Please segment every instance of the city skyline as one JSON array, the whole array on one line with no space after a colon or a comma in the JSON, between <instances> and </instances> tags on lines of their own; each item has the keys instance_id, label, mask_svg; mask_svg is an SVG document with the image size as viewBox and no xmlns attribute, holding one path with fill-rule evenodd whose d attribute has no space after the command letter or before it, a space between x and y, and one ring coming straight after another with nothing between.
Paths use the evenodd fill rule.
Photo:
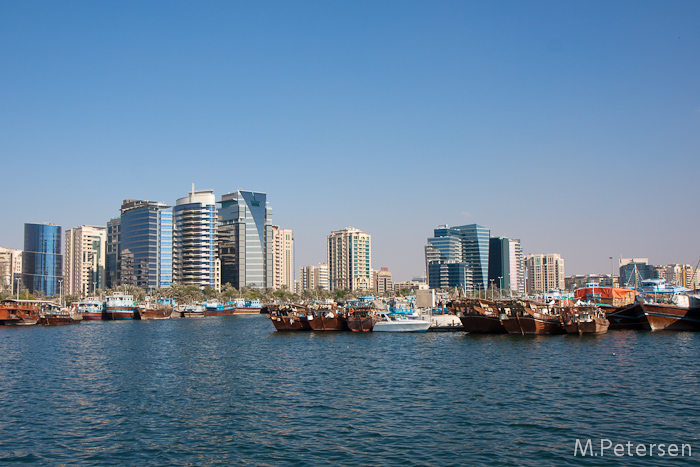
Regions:
<instances>
[{"instance_id":1,"label":"city skyline","mask_svg":"<svg viewBox=\"0 0 700 467\"><path fill-rule=\"evenodd\" d=\"M326 262L326 235L351 225L372 235L372 268L388 267L397 282L425 274L424 243L438 225L481 224L494 236L521 239L523 254L560 254L566 261L566 275L610 272L610 257L647 257L651 264L695 264L700 256L695 186L700 150L700 33L694 21L700 14L698 2L577 2L497 3L460 2L252 3L209 2L201 5L179 2L58 4L42 2L0 4L0 50L5 58L1 112L0 151L9 201L2 206L1 247L22 249L24 223L54 223L66 230L83 225L107 225L126 198L174 204L191 185L212 190L218 196L241 189L266 193L275 213L275 224L294 232L296 268Z\"/></svg>"}]
</instances>

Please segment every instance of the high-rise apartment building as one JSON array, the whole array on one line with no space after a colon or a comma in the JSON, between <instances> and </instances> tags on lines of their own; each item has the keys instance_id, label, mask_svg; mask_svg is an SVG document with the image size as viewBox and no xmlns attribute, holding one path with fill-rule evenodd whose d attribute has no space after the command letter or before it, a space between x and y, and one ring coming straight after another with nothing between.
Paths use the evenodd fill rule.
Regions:
<instances>
[{"instance_id":1,"label":"high-rise apartment building","mask_svg":"<svg viewBox=\"0 0 700 467\"><path fill-rule=\"evenodd\" d=\"M324 263L320 263L315 266L305 266L300 269L300 290L313 290L319 287L326 290L329 290L328 270L328 265Z\"/></svg>"},{"instance_id":2,"label":"high-rise apartment building","mask_svg":"<svg viewBox=\"0 0 700 467\"><path fill-rule=\"evenodd\" d=\"M501 237L490 237L490 246L488 276L492 285L508 291L512 294L525 294L525 266L521 247L520 240Z\"/></svg>"},{"instance_id":3,"label":"high-rise apartment building","mask_svg":"<svg viewBox=\"0 0 700 467\"><path fill-rule=\"evenodd\" d=\"M564 261L559 254L529 254L525 259L527 272L526 287L528 293L536 292L545 293L551 290L565 290L565 280Z\"/></svg>"},{"instance_id":4,"label":"high-rise apartment building","mask_svg":"<svg viewBox=\"0 0 700 467\"><path fill-rule=\"evenodd\" d=\"M267 204L265 193L238 190L237 192L223 195L220 201L218 224L218 249L221 262L221 280L223 284L229 283L239 290L243 287L263 288L272 287L274 283L274 260L272 220L272 210ZM291 266L293 268L293 247L292 246ZM293 279L293 269L291 274ZM290 288L293 283L289 283Z\"/></svg>"},{"instance_id":5,"label":"high-rise apartment building","mask_svg":"<svg viewBox=\"0 0 700 467\"><path fill-rule=\"evenodd\" d=\"M164 203L140 200L124 200L121 209L121 214L119 226L119 263L121 283L136 286L147 290L151 290L170 286L173 281L173 218L171 207Z\"/></svg>"},{"instance_id":6,"label":"high-rise apartment building","mask_svg":"<svg viewBox=\"0 0 700 467\"><path fill-rule=\"evenodd\" d=\"M348 227L344 229L333 232L327 238L327 253L329 272L329 279L331 290L371 291L372 287L371 266L371 236L357 228Z\"/></svg>"},{"instance_id":7,"label":"high-rise apartment building","mask_svg":"<svg viewBox=\"0 0 700 467\"><path fill-rule=\"evenodd\" d=\"M287 291L292 291L294 283L294 241L292 229L280 229L280 226L271 225L272 239L273 263L274 264L272 289L279 289L285 286Z\"/></svg>"},{"instance_id":8,"label":"high-rise apartment building","mask_svg":"<svg viewBox=\"0 0 700 467\"><path fill-rule=\"evenodd\" d=\"M33 294L41 292L48 296L58 295L61 291L63 280L61 246L61 227L53 224L37 224L25 223L24 236L24 249L22 257L22 277L23 285Z\"/></svg>"},{"instance_id":9,"label":"high-rise apartment building","mask_svg":"<svg viewBox=\"0 0 700 467\"><path fill-rule=\"evenodd\" d=\"M14 249L0 247L0 290L13 294L21 279L22 269L22 251Z\"/></svg>"},{"instance_id":10,"label":"high-rise apartment building","mask_svg":"<svg viewBox=\"0 0 700 467\"><path fill-rule=\"evenodd\" d=\"M205 286L216 287L216 255L215 242L217 227L217 217L214 190L205 190L195 191L194 186L188 196L178 199L172 213L173 219L173 282L177 284L194 285L204 288ZM122 224L122 238L124 234L124 228Z\"/></svg>"},{"instance_id":11,"label":"high-rise apartment building","mask_svg":"<svg viewBox=\"0 0 700 467\"><path fill-rule=\"evenodd\" d=\"M379 295L393 294L393 290L392 275L388 268L383 267L377 271L373 271L373 288L376 294Z\"/></svg>"},{"instance_id":12,"label":"high-rise apartment building","mask_svg":"<svg viewBox=\"0 0 700 467\"><path fill-rule=\"evenodd\" d=\"M106 258L106 227L98 226L81 226L70 229L65 232L64 253L64 293L79 296L93 295L96 290L105 288L106 274L105 268Z\"/></svg>"}]
</instances>

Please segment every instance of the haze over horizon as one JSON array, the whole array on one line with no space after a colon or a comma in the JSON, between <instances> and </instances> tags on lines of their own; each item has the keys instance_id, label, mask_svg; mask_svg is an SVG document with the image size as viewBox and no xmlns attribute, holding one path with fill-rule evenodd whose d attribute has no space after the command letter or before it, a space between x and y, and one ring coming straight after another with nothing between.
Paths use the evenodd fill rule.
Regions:
<instances>
[{"instance_id":1,"label":"haze over horizon","mask_svg":"<svg viewBox=\"0 0 700 467\"><path fill-rule=\"evenodd\" d=\"M273 212L272 223L294 231L297 268L326 261L326 235L351 225L372 235L372 268L388 267L397 282L424 274L424 246L437 225L481 224L494 235L520 239L525 253L560 253L565 260L566 275L611 272L610 257L647 257L652 264L681 263L695 265L700 257L697 180L700 164L700 1L475 2L463 1L251 2L213 1L92 2L0 1L0 54L4 59L0 82L0 150L5 198L0 226L0 246L22 249L24 222L51 222L67 229L82 225L106 225L126 198L173 203L192 189L213 189L217 197L238 189L265 192Z\"/></svg>"}]
</instances>

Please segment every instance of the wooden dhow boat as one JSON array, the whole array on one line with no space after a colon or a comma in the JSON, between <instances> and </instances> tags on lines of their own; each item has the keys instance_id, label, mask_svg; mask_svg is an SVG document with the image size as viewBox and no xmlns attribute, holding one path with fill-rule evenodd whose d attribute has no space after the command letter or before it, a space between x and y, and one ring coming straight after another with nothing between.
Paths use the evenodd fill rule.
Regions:
<instances>
[{"instance_id":1,"label":"wooden dhow boat","mask_svg":"<svg viewBox=\"0 0 700 467\"><path fill-rule=\"evenodd\" d=\"M39 317L40 305L34 300L22 300L8 299L0 302L0 325L33 325L38 323Z\"/></svg>"},{"instance_id":2,"label":"wooden dhow boat","mask_svg":"<svg viewBox=\"0 0 700 467\"><path fill-rule=\"evenodd\" d=\"M77 306L77 310L81 315L84 321L91 320L100 320L105 319L104 314L104 309L105 303L103 300L93 297L89 297L85 299L78 302Z\"/></svg>"},{"instance_id":3,"label":"wooden dhow boat","mask_svg":"<svg viewBox=\"0 0 700 467\"><path fill-rule=\"evenodd\" d=\"M460 299L449 302L447 305L449 311L458 317L463 326L465 331L471 333L490 333L494 334L507 333L506 329L502 324L500 316L502 312L493 301L482 299Z\"/></svg>"},{"instance_id":4,"label":"wooden dhow boat","mask_svg":"<svg viewBox=\"0 0 700 467\"><path fill-rule=\"evenodd\" d=\"M62 307L57 304L50 303L41 306L39 313L39 320L38 324L45 325L59 325L80 324L83 320L82 314L78 310L77 304L70 308Z\"/></svg>"},{"instance_id":5,"label":"wooden dhow boat","mask_svg":"<svg viewBox=\"0 0 700 467\"><path fill-rule=\"evenodd\" d=\"M347 322L347 317L343 314L341 309L328 305L315 306L309 307L307 317L309 324L314 331L345 331L349 330Z\"/></svg>"},{"instance_id":6,"label":"wooden dhow boat","mask_svg":"<svg viewBox=\"0 0 700 467\"><path fill-rule=\"evenodd\" d=\"M639 320L643 329L654 331L664 330L675 331L700 331L700 306L697 304L700 300L694 298L688 295L676 295L668 302L664 302L658 299L656 300L647 296L637 298L639 306L637 310ZM695 306L690 302L696 302Z\"/></svg>"},{"instance_id":7,"label":"wooden dhow boat","mask_svg":"<svg viewBox=\"0 0 700 467\"><path fill-rule=\"evenodd\" d=\"M274 306L267 307L267 313L274 326L277 331L308 331L312 330L311 326L309 322L308 315L306 307L299 305L294 305Z\"/></svg>"},{"instance_id":8,"label":"wooden dhow boat","mask_svg":"<svg viewBox=\"0 0 700 467\"><path fill-rule=\"evenodd\" d=\"M135 318L143 320L157 320L170 319L173 313L174 307L172 303L147 301L146 302L137 304Z\"/></svg>"},{"instance_id":9,"label":"wooden dhow boat","mask_svg":"<svg viewBox=\"0 0 700 467\"><path fill-rule=\"evenodd\" d=\"M350 330L354 332L367 332L372 331L377 320L373 313L373 307L369 306L354 306L345 308L347 325Z\"/></svg>"},{"instance_id":10,"label":"wooden dhow boat","mask_svg":"<svg viewBox=\"0 0 700 467\"><path fill-rule=\"evenodd\" d=\"M134 300L132 295L128 295L122 292L115 292L111 295L106 297L105 308L103 318L109 320L125 320L134 319L135 315L135 309Z\"/></svg>"},{"instance_id":11,"label":"wooden dhow boat","mask_svg":"<svg viewBox=\"0 0 700 467\"><path fill-rule=\"evenodd\" d=\"M544 303L527 300L513 300L509 311L502 307L501 321L509 334L534 335L560 334L565 332L558 312Z\"/></svg>"},{"instance_id":12,"label":"wooden dhow boat","mask_svg":"<svg viewBox=\"0 0 700 467\"><path fill-rule=\"evenodd\" d=\"M561 306L559 310L564 329L569 334L599 334L606 333L609 327L610 322L606 319L605 314L599 307L594 304L580 304L572 306Z\"/></svg>"}]
</instances>

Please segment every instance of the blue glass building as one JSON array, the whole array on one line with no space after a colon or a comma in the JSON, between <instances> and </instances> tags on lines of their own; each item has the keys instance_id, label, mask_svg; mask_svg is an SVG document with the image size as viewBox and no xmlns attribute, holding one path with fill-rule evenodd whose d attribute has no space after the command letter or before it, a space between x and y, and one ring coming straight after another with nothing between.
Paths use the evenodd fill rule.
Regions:
<instances>
[{"instance_id":1,"label":"blue glass building","mask_svg":"<svg viewBox=\"0 0 700 467\"><path fill-rule=\"evenodd\" d=\"M434 230L434 237L428 239L428 245L426 249L426 268L428 275L429 287L434 288L445 288L445 277L460 281L460 283L450 282L447 287L471 287L483 289L487 288L488 284L489 256L489 246L490 230L484 227L476 224L452 227L440 226ZM440 268L434 267L432 277L430 272L432 263L444 263L465 264L465 268L454 266L450 266L453 272L448 274L446 272L449 268L444 267ZM468 270L468 274L463 274L461 270Z\"/></svg>"},{"instance_id":2,"label":"blue glass building","mask_svg":"<svg viewBox=\"0 0 700 467\"><path fill-rule=\"evenodd\" d=\"M237 192L223 195L220 202L218 231L219 247L219 257L221 261L221 284L229 283L236 288L248 287L261 288L272 287L274 270L272 244L271 209L267 204L265 193L238 190Z\"/></svg>"},{"instance_id":3,"label":"blue glass building","mask_svg":"<svg viewBox=\"0 0 700 467\"><path fill-rule=\"evenodd\" d=\"M171 286L173 279L173 219L171 206L161 203L147 201L125 200L121 208L121 216L119 226L119 242L118 253L119 275L122 284L133 285L148 290Z\"/></svg>"},{"instance_id":4,"label":"blue glass building","mask_svg":"<svg viewBox=\"0 0 700 467\"><path fill-rule=\"evenodd\" d=\"M25 287L33 294L41 291L47 296L53 296L61 293L60 286L63 279L62 271L63 259L61 252L61 227L50 224L33 224L25 223L24 236L24 251L22 255L22 265L23 269L22 278Z\"/></svg>"},{"instance_id":5,"label":"blue glass building","mask_svg":"<svg viewBox=\"0 0 700 467\"><path fill-rule=\"evenodd\" d=\"M478 224L452 227L459 232L462 243L462 261L468 264L472 272L474 287L483 289L488 288L489 245L490 239L490 230Z\"/></svg>"}]
</instances>

